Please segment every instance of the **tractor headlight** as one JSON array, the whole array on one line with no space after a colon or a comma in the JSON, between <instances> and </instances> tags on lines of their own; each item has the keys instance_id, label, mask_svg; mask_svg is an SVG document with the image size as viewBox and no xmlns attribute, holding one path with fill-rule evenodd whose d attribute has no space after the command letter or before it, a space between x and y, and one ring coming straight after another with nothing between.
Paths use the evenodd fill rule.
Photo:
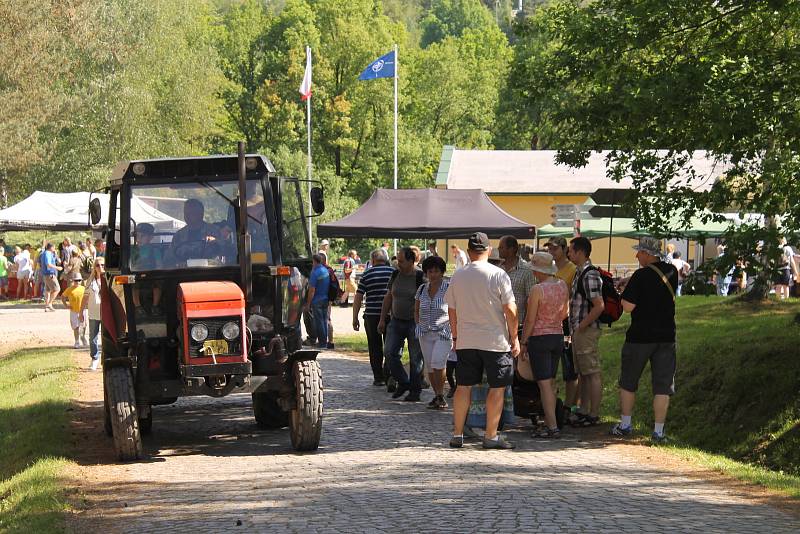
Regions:
<instances>
[{"instance_id":1,"label":"tractor headlight","mask_svg":"<svg viewBox=\"0 0 800 534\"><path fill-rule=\"evenodd\" d=\"M231 341L239 337L240 333L240 328L238 324L234 322L228 322L222 327L222 332L223 336L226 340Z\"/></svg>"},{"instance_id":2,"label":"tractor headlight","mask_svg":"<svg viewBox=\"0 0 800 534\"><path fill-rule=\"evenodd\" d=\"M198 324L193 325L190 331L191 338L197 342L201 342L207 339L209 332L207 326L201 323L196 323Z\"/></svg>"}]
</instances>

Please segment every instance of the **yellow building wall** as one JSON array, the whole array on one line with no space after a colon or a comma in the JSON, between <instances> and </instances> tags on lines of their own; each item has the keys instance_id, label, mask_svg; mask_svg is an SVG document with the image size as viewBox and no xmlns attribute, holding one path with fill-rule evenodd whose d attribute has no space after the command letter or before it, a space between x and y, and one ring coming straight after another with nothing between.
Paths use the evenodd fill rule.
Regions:
<instances>
[{"instance_id":1,"label":"yellow building wall","mask_svg":"<svg viewBox=\"0 0 800 534\"><path fill-rule=\"evenodd\" d=\"M582 195L495 195L489 194L490 198L502 209L514 217L539 227L552 223L552 206L559 204L583 204L588 200L588 196ZM612 272L622 276L638 267L632 247L638 241L627 238L616 237L612 238L611 261ZM607 268L609 255L609 242L608 238L592 240L592 260L596 265ZM437 241L438 252L443 256L447 255L448 264L453 262L448 246L454 243L464 250L466 249L466 240L442 240ZM543 246L546 241L541 238L538 243L522 241L535 247ZM496 246L496 239L492 244Z\"/></svg>"}]
</instances>

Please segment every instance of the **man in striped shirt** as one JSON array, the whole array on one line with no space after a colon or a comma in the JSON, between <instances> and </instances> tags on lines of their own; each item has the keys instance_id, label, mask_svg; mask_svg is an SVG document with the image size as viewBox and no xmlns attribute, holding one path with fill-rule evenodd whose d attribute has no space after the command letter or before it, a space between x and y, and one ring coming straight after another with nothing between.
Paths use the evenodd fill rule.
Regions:
<instances>
[{"instance_id":1,"label":"man in striped shirt","mask_svg":"<svg viewBox=\"0 0 800 534\"><path fill-rule=\"evenodd\" d=\"M385 385L388 374L384 368L384 339L377 327L380 320L382 304L388 288L388 283L394 270L388 263L388 257L385 249L379 248L372 252L370 258L372 267L364 272L358 285L353 304L353 329L357 332L360 328L358 314L363 302L365 306L363 315L365 332L367 336L370 361L374 377L373 385L378 386Z\"/></svg>"}]
</instances>

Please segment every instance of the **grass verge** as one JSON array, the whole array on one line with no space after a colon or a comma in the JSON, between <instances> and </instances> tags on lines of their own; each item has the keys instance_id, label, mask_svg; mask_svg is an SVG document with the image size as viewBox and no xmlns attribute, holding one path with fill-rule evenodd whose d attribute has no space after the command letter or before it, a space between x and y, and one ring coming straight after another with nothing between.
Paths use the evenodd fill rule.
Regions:
<instances>
[{"instance_id":1,"label":"grass verge","mask_svg":"<svg viewBox=\"0 0 800 534\"><path fill-rule=\"evenodd\" d=\"M722 455L705 452L688 446L674 445L663 446L664 450L680 458L686 459L693 463L745 482L762 486L781 493L795 499L800 499L800 477L733 460Z\"/></svg>"},{"instance_id":2,"label":"grass verge","mask_svg":"<svg viewBox=\"0 0 800 534\"><path fill-rule=\"evenodd\" d=\"M798 497L800 485L800 361L797 357L800 340L800 329L796 323L800 308L800 301L793 299L784 302L770 301L757 305L731 298L695 296L678 298L676 314L678 363L676 377L676 395L672 397L667 422L667 430L675 443L668 450L738 479L759 484ZM603 361L604 394L602 412L608 422L618 420L619 410L616 380L619 375L621 348L630 318L626 315L612 329L604 329L600 344ZM641 379L634 412L634 426L637 433L649 435L652 430L652 393L649 370L646 369Z\"/></svg>"},{"instance_id":3,"label":"grass verge","mask_svg":"<svg viewBox=\"0 0 800 534\"><path fill-rule=\"evenodd\" d=\"M362 332L363 333L357 333L341 335L335 334L334 338L336 349L351 352L361 352L368 353L368 348L366 334Z\"/></svg>"},{"instance_id":4,"label":"grass verge","mask_svg":"<svg viewBox=\"0 0 800 534\"><path fill-rule=\"evenodd\" d=\"M66 458L70 451L70 442L68 438L68 412L72 396L72 389L77 371L71 360L69 352L62 349L24 349L0 358L0 465L0 532L62 532L64 527L64 515L68 508L62 474L69 462Z\"/></svg>"}]
</instances>

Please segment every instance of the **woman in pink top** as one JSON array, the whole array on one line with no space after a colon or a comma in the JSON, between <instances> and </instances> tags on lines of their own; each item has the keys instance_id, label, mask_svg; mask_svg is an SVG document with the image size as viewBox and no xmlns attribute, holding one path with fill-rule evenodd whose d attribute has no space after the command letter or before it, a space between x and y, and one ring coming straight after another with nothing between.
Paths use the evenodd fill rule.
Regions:
<instances>
[{"instance_id":1,"label":"woman in pink top","mask_svg":"<svg viewBox=\"0 0 800 534\"><path fill-rule=\"evenodd\" d=\"M533 436L541 438L560 438L560 432L556 423L555 408L556 403L554 381L557 367L564 345L562 322L568 312L569 291L565 283L554 276L557 270L553 257L547 252L537 252L532 255L530 265L538 282L534 287L528 300L526 317L523 329L521 358L530 358L534 375L539 386L546 427L534 430Z\"/></svg>"}]
</instances>

